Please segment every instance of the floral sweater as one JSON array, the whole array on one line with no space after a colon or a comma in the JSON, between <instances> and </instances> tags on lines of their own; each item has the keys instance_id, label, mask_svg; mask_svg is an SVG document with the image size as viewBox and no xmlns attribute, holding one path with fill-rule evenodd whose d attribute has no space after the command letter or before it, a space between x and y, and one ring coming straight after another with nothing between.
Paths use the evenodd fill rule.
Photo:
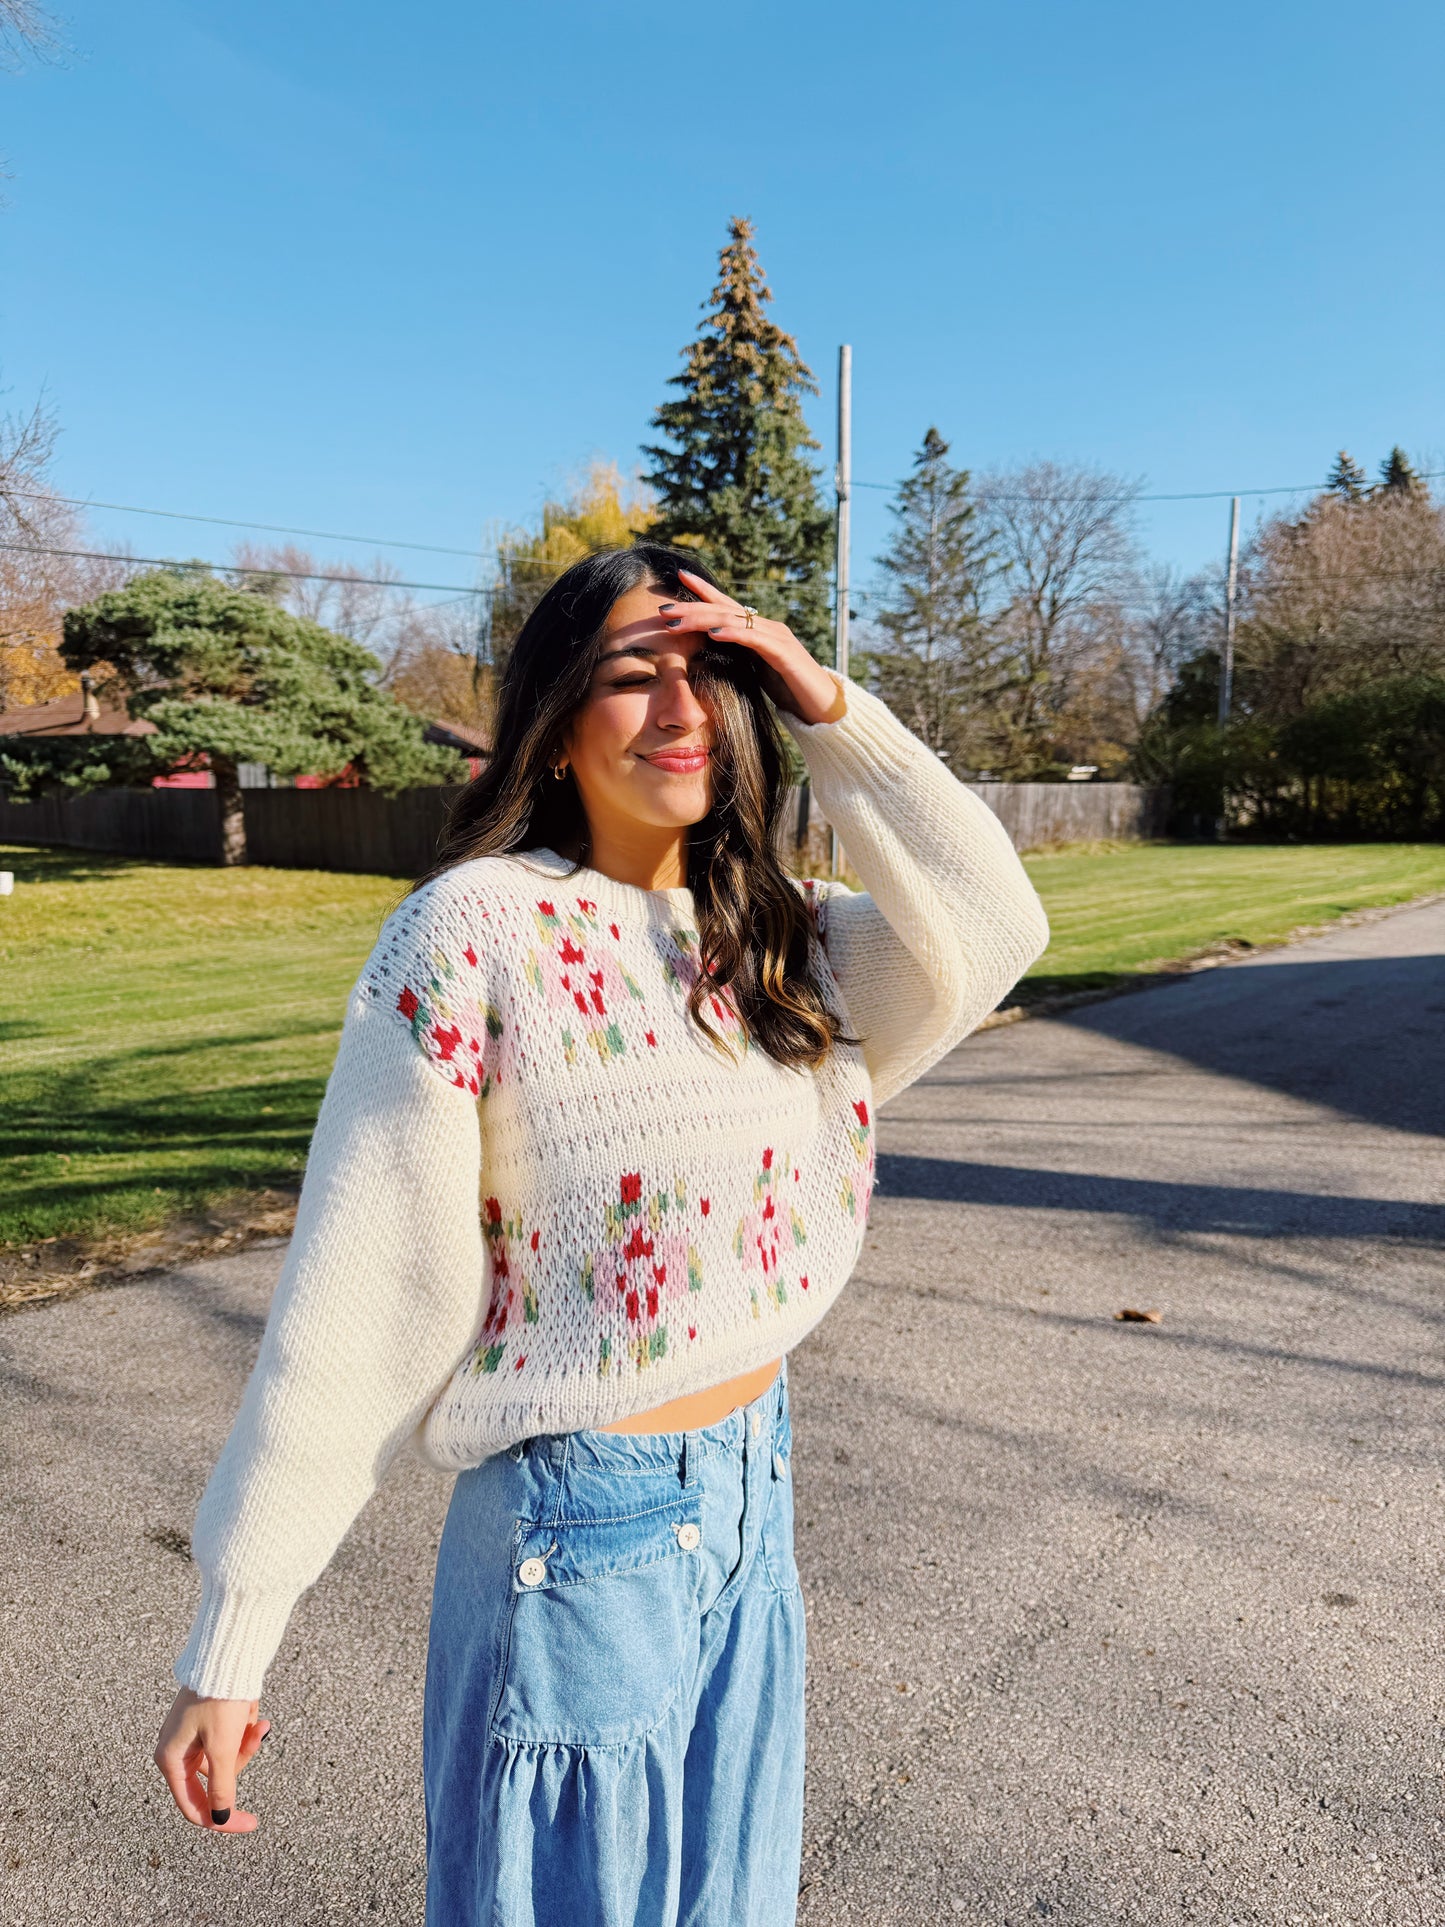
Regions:
<instances>
[{"instance_id":1,"label":"floral sweater","mask_svg":"<svg viewBox=\"0 0 1445 1927\"><path fill-rule=\"evenodd\" d=\"M318 1577L398 1448L411 1438L437 1467L466 1468L530 1435L606 1425L780 1358L828 1311L858 1258L873 1183L875 1107L916 1078L978 1024L1046 946L1042 908L998 820L877 699L850 682L845 716L825 725L792 724L819 799L867 893L809 882L820 982L851 1035L816 1073L782 1067L741 1033L725 996L712 1000L712 1018L733 1048L724 1056L689 1016L685 998L699 966L690 892L630 888L543 850L462 863L408 898L388 920L355 988L314 1136L293 1238L239 1413L201 1501L192 1539L203 1595L176 1677L208 1697L254 1698L298 1596Z\"/></svg>"}]
</instances>

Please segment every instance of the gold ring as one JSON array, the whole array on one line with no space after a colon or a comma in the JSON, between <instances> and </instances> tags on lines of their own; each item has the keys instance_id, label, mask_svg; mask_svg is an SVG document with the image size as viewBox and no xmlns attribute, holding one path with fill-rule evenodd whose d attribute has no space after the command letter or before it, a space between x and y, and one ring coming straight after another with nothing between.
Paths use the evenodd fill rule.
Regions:
<instances>
[{"instance_id":1,"label":"gold ring","mask_svg":"<svg viewBox=\"0 0 1445 1927\"><path fill-rule=\"evenodd\" d=\"M754 619L758 612L756 608L749 605L741 605L741 612L745 618L745 627L751 629L754 625Z\"/></svg>"}]
</instances>

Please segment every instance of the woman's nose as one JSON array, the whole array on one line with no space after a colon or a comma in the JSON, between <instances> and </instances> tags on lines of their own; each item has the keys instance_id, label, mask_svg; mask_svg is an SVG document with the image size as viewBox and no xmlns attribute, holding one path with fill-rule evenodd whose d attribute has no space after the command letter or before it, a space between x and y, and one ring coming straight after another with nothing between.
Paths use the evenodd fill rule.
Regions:
<instances>
[{"instance_id":1,"label":"woman's nose","mask_svg":"<svg viewBox=\"0 0 1445 1927\"><path fill-rule=\"evenodd\" d=\"M660 727L688 730L696 729L706 721L708 713L698 698L686 676L680 676L669 682L658 711L657 720Z\"/></svg>"}]
</instances>

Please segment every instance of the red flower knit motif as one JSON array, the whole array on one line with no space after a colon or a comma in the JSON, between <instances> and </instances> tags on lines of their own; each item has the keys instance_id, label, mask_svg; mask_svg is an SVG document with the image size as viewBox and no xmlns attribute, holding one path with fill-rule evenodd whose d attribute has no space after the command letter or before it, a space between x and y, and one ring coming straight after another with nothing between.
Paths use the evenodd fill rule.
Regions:
<instances>
[{"instance_id":1,"label":"red flower knit motif","mask_svg":"<svg viewBox=\"0 0 1445 1927\"><path fill-rule=\"evenodd\" d=\"M458 1087L484 1099L498 1080L504 1024L498 1007L482 998L480 981L471 977L480 964L474 945L468 943L458 952L458 963L439 950L429 957L430 975L413 977L403 984L394 1006L429 1059Z\"/></svg>"},{"instance_id":2,"label":"red flower knit motif","mask_svg":"<svg viewBox=\"0 0 1445 1927\"><path fill-rule=\"evenodd\" d=\"M855 1099L851 1105L857 1123L849 1126L847 1134L855 1154L855 1169L844 1177L838 1193L845 1214L852 1217L861 1234L867 1219L875 1175L876 1150L867 1102Z\"/></svg>"},{"instance_id":3,"label":"red flower knit motif","mask_svg":"<svg viewBox=\"0 0 1445 1927\"><path fill-rule=\"evenodd\" d=\"M517 1249L522 1240L523 1222L519 1216L505 1217L498 1197L488 1196L483 1205L482 1226L491 1262L491 1288L488 1306L471 1362L472 1374L496 1372L507 1351L507 1334L517 1326L537 1323L541 1312L534 1282L515 1265ZM539 1253L540 1231L535 1228L526 1243L534 1257ZM526 1361L524 1352L513 1358L514 1369L520 1369Z\"/></svg>"},{"instance_id":4,"label":"red flower knit motif","mask_svg":"<svg viewBox=\"0 0 1445 1927\"><path fill-rule=\"evenodd\" d=\"M558 1016L557 1036L565 1063L576 1064L582 1043L594 1050L605 1065L628 1054L628 1032L622 1014L644 998L641 988L625 967L618 952L620 933L616 925L608 926L611 940L604 934L592 899L578 898L575 910L561 910L550 900L539 900L534 921L539 943L525 958L524 971L534 990Z\"/></svg>"},{"instance_id":5,"label":"red flower knit motif","mask_svg":"<svg viewBox=\"0 0 1445 1927\"><path fill-rule=\"evenodd\" d=\"M753 1206L739 1219L734 1238L734 1252L744 1272L761 1271L761 1290L750 1286L753 1315L760 1318L764 1298L780 1310L787 1303L787 1286L783 1275L788 1257L808 1241L803 1216L782 1193L782 1181L790 1171L794 1182L800 1182L800 1171L788 1155L776 1161L773 1147L763 1148L759 1170L753 1182Z\"/></svg>"},{"instance_id":6,"label":"red flower knit motif","mask_svg":"<svg viewBox=\"0 0 1445 1927\"><path fill-rule=\"evenodd\" d=\"M679 1177L668 1186L645 1192L643 1174L634 1172L620 1175L616 1203L604 1206L604 1242L583 1261L578 1282L596 1307L599 1336L599 1373L604 1376L620 1368L625 1357L638 1372L667 1353L669 1333L663 1310L668 1299L689 1297L703 1288L701 1260L687 1228L687 1189Z\"/></svg>"}]
</instances>

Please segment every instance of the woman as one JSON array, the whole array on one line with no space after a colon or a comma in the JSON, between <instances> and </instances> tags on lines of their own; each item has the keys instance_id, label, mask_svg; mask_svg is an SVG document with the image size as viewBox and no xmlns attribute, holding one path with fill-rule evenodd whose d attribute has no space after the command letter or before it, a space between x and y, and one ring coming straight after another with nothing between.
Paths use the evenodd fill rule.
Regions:
<instances>
[{"instance_id":1,"label":"woman","mask_svg":"<svg viewBox=\"0 0 1445 1927\"><path fill-rule=\"evenodd\" d=\"M435 1574L424 1717L429 1923L589 1927L769 1927L794 1920L802 1831L805 1621L794 1556L786 1354L829 1308L857 1259L873 1177L873 1111L972 1030L1046 945L1043 911L999 823L873 696L819 666L784 625L732 600L691 556L642 544L579 562L548 591L519 636L503 677L493 758L459 799L439 866L388 920L355 989L310 1153L295 1233L238 1417L203 1497L192 1541L204 1591L155 1758L188 1820L234 1834L258 1823L236 1805L236 1778L265 1736L257 1697L296 1598L317 1576L406 1439L456 1478ZM788 765L773 705L782 711L866 893L788 879L775 853Z\"/></svg>"}]
</instances>

